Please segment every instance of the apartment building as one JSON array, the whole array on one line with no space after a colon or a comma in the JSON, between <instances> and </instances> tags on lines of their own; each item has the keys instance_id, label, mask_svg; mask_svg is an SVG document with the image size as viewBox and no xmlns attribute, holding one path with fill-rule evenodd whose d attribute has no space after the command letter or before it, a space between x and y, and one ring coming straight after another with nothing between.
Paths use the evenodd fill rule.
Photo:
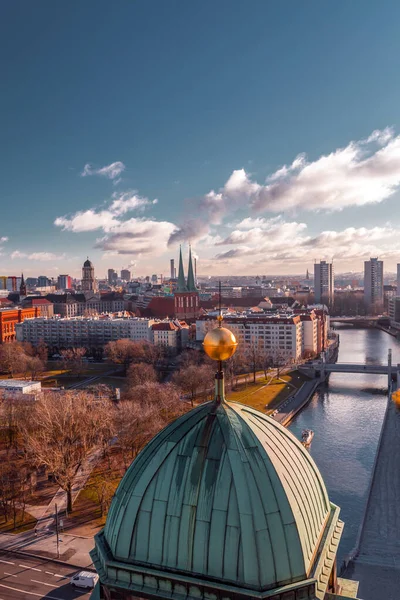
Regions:
<instances>
[{"instance_id":1,"label":"apartment building","mask_svg":"<svg viewBox=\"0 0 400 600\"><path fill-rule=\"evenodd\" d=\"M152 341L152 332L151 327L154 321L150 319L140 318L97 318L89 317L57 318L43 318L27 319L16 328L17 340L31 343L36 346L41 340L52 349L71 347L85 347L89 348L103 346L108 342L120 339L143 340Z\"/></svg>"},{"instance_id":2,"label":"apartment building","mask_svg":"<svg viewBox=\"0 0 400 600\"><path fill-rule=\"evenodd\" d=\"M280 356L289 361L295 361L301 358L304 352L304 322L298 315L288 316L224 316L224 327L232 331L240 345L255 345L266 351L275 359ZM202 342L207 332L217 326L214 316L205 315L196 321L196 340ZM310 334L314 340L314 333Z\"/></svg>"}]
</instances>

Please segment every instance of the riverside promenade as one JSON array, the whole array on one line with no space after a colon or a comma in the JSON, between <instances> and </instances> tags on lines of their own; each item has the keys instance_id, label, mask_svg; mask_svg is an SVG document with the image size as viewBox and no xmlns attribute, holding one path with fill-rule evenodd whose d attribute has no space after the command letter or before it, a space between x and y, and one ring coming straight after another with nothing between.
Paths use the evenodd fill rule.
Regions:
<instances>
[{"instance_id":1,"label":"riverside promenade","mask_svg":"<svg viewBox=\"0 0 400 600\"><path fill-rule=\"evenodd\" d=\"M364 600L400 600L400 474L399 461L400 439L400 409L389 399L386 413L383 425L372 478L369 496L358 542L348 564L342 571L343 576L360 581L359 596Z\"/></svg>"},{"instance_id":2,"label":"riverside promenade","mask_svg":"<svg viewBox=\"0 0 400 600\"><path fill-rule=\"evenodd\" d=\"M322 383L318 377L305 382L294 395L283 402L279 407L279 408L270 416L284 426L287 426L297 413L305 407L311 399L318 386Z\"/></svg>"}]
</instances>

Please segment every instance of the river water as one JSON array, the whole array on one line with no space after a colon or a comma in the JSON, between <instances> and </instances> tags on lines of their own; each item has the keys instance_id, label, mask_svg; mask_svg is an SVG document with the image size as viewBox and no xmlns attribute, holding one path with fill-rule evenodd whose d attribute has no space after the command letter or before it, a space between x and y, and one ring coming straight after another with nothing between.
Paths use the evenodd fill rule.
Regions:
<instances>
[{"instance_id":1,"label":"river water","mask_svg":"<svg viewBox=\"0 0 400 600\"><path fill-rule=\"evenodd\" d=\"M346 522L338 554L338 565L351 550L355 544L365 505L371 473L387 400L387 376L356 374L339 374L335 373L330 376L328 383L318 389L310 403L295 419L288 428L299 438L303 429L310 428L316 433L309 450L320 470L325 481L331 501L341 507L341 518ZM380 330L368 329L338 328L340 341L338 362L387 364L388 347L393 350L393 364L400 363L400 343L393 337Z\"/></svg>"}]
</instances>

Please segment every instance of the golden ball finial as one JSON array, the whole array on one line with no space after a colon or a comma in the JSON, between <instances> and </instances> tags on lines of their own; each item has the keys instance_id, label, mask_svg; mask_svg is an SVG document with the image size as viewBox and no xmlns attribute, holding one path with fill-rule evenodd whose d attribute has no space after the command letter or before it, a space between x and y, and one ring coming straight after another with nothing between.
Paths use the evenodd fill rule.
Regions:
<instances>
[{"instance_id":1,"label":"golden ball finial","mask_svg":"<svg viewBox=\"0 0 400 600\"><path fill-rule=\"evenodd\" d=\"M204 339L203 346L206 353L211 359L221 361L229 359L235 353L238 344L234 335L230 330L222 327L218 327L208 332Z\"/></svg>"}]
</instances>

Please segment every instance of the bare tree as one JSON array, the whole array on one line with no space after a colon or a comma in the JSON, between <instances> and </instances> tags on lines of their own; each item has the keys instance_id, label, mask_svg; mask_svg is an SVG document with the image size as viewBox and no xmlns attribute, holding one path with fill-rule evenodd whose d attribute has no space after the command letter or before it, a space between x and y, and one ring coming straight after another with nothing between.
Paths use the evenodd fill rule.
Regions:
<instances>
[{"instance_id":1,"label":"bare tree","mask_svg":"<svg viewBox=\"0 0 400 600\"><path fill-rule=\"evenodd\" d=\"M37 356L30 356L25 359L24 369L25 367L25 375L30 374L31 379L34 380L44 371L44 364L42 360Z\"/></svg>"},{"instance_id":2,"label":"bare tree","mask_svg":"<svg viewBox=\"0 0 400 600\"><path fill-rule=\"evenodd\" d=\"M22 510L22 522L24 519L25 513L26 497L28 489L26 469L21 467L16 461L9 460L0 462L0 503L2 510L4 519L6 524L12 516L14 529L16 528L18 511Z\"/></svg>"},{"instance_id":3,"label":"bare tree","mask_svg":"<svg viewBox=\"0 0 400 600\"><path fill-rule=\"evenodd\" d=\"M35 356L39 358L43 363L46 363L48 359L48 349L46 345L43 340L40 340L38 344L35 348L34 350L35 352Z\"/></svg>"},{"instance_id":4,"label":"bare tree","mask_svg":"<svg viewBox=\"0 0 400 600\"><path fill-rule=\"evenodd\" d=\"M145 444L161 429L169 422L187 410L185 404L180 401L178 389L171 384L162 384L150 382L134 387L135 395L128 400L123 400L117 405L114 415L116 429L118 433L118 442L126 470L130 463Z\"/></svg>"},{"instance_id":5,"label":"bare tree","mask_svg":"<svg viewBox=\"0 0 400 600\"><path fill-rule=\"evenodd\" d=\"M115 489L115 487L110 478L111 473L106 471L101 473L96 474L92 479L92 483L91 486L93 490L98 503L100 507L100 514L102 518L108 511Z\"/></svg>"},{"instance_id":6,"label":"bare tree","mask_svg":"<svg viewBox=\"0 0 400 600\"><path fill-rule=\"evenodd\" d=\"M83 368L83 358L86 353L86 349L81 347L76 348L72 348L60 351L62 358L65 367L69 369L72 374L80 376L82 372Z\"/></svg>"},{"instance_id":7,"label":"bare tree","mask_svg":"<svg viewBox=\"0 0 400 600\"><path fill-rule=\"evenodd\" d=\"M192 364L187 367L176 372L173 377L173 382L180 388L182 392L189 394L192 406L194 405L194 401L200 390L205 391L213 387L213 369L208 365L198 365Z\"/></svg>"},{"instance_id":8,"label":"bare tree","mask_svg":"<svg viewBox=\"0 0 400 600\"><path fill-rule=\"evenodd\" d=\"M157 375L153 366L149 364L145 363L134 363L129 366L127 373L127 383L128 389L148 382L155 382L157 379Z\"/></svg>"},{"instance_id":9,"label":"bare tree","mask_svg":"<svg viewBox=\"0 0 400 600\"><path fill-rule=\"evenodd\" d=\"M154 345L145 340L139 341L133 341L129 339L122 339L110 342L105 347L105 353L108 359L115 363L124 365L126 371L131 363L145 363L155 365L159 361L163 353L163 348Z\"/></svg>"},{"instance_id":10,"label":"bare tree","mask_svg":"<svg viewBox=\"0 0 400 600\"><path fill-rule=\"evenodd\" d=\"M260 345L254 343L250 343L245 348L245 356L246 362L249 368L253 375L253 382L256 383L256 377L257 371L261 365L261 349Z\"/></svg>"},{"instance_id":11,"label":"bare tree","mask_svg":"<svg viewBox=\"0 0 400 600\"><path fill-rule=\"evenodd\" d=\"M52 473L56 481L67 494L67 510L72 511L72 486L78 468L84 461L89 451L101 446L103 439L101 431L101 426L104 415L98 408L91 395L81 392L77 394L64 394L61 399L60 394L50 393L45 395L36 402L32 408L30 416L22 425L24 437L26 441L27 447L37 465L43 465Z\"/></svg>"},{"instance_id":12,"label":"bare tree","mask_svg":"<svg viewBox=\"0 0 400 600\"><path fill-rule=\"evenodd\" d=\"M10 378L13 378L15 372L23 372L25 367L25 363L27 356L23 347L19 342L13 342L9 343L0 345L0 371L1 371L10 375Z\"/></svg>"}]
</instances>

